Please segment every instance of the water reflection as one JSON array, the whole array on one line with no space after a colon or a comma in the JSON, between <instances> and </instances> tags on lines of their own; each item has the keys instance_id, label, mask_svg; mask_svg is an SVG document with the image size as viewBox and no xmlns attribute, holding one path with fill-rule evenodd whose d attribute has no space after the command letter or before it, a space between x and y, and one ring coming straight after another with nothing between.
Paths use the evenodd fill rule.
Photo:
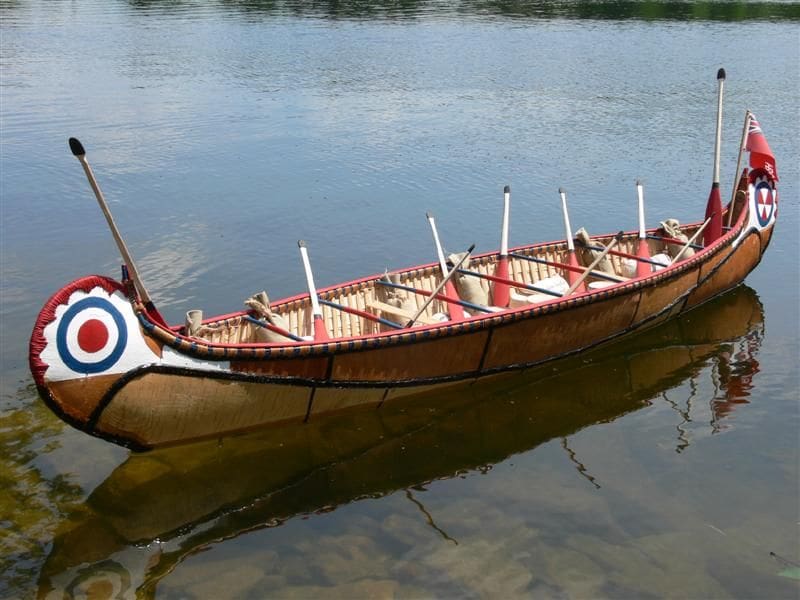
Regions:
<instances>
[{"instance_id":1,"label":"water reflection","mask_svg":"<svg viewBox=\"0 0 800 600\"><path fill-rule=\"evenodd\" d=\"M487 18L501 17L517 19L670 20L688 21L692 20L735 21L770 19L800 19L800 5L795 3L707 1L702 2L666 1L562 1L554 2L522 0L517 1L483 0L446 1L440 0L335 0L312 2L293 0L219 0L219 6L227 11L252 15L281 15L333 19L416 19L428 16L448 16ZM199 7L193 3L174 0L129 0L130 6L136 9L163 12L192 10Z\"/></svg>"},{"instance_id":2,"label":"water reflection","mask_svg":"<svg viewBox=\"0 0 800 600\"><path fill-rule=\"evenodd\" d=\"M485 471L512 455L525 452L558 438L579 474L595 487L603 486L569 446L569 437L584 428L609 421L658 402L669 392L671 405L683 423L691 419L694 407L707 401L696 391L712 377L716 392L710 400L712 434L725 427L734 410L747 403L753 374L758 371L757 355L763 335L763 308L751 288L742 287L686 315L620 343L548 366L384 407L381 411L343 415L304 425L131 456L91 493L86 503L62 522L39 577L40 595L111 593L124 597L155 592L156 584L186 558L213 544L259 529L277 526L296 516L331 511L344 504L403 490L425 522L447 542L457 546L458 540L441 528L415 492L433 480L456 477L471 471ZM687 449L691 441L680 429L676 437L679 451ZM678 391L689 384L688 397L678 398Z\"/></svg>"}]
</instances>

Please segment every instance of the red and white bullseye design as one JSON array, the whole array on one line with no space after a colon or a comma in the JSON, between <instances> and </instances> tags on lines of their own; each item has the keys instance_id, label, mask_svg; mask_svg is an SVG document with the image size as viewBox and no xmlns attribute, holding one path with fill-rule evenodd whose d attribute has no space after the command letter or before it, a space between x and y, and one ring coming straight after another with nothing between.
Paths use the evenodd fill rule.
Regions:
<instances>
[{"instance_id":1,"label":"red and white bullseye design","mask_svg":"<svg viewBox=\"0 0 800 600\"><path fill-rule=\"evenodd\" d=\"M101 319L92 318L84 322L78 330L77 337L77 342L80 349L88 353L96 353L106 347L109 337L109 331L106 325Z\"/></svg>"},{"instance_id":2,"label":"red and white bullseye design","mask_svg":"<svg viewBox=\"0 0 800 600\"><path fill-rule=\"evenodd\" d=\"M120 312L109 300L94 296L90 296L82 299L71 305L61 318L56 335L57 348L61 360L72 370L81 373L98 373L106 370L113 366L123 353L127 340L127 335L125 319Z\"/></svg>"},{"instance_id":3,"label":"red and white bullseye design","mask_svg":"<svg viewBox=\"0 0 800 600\"><path fill-rule=\"evenodd\" d=\"M230 362L200 360L146 340L140 321L129 300L115 282L94 275L72 283L54 296L51 305L47 305L40 314L31 342L31 362L38 385L48 381L54 382L79 379L85 377L118 374L157 364L208 370L230 370Z\"/></svg>"}]
</instances>

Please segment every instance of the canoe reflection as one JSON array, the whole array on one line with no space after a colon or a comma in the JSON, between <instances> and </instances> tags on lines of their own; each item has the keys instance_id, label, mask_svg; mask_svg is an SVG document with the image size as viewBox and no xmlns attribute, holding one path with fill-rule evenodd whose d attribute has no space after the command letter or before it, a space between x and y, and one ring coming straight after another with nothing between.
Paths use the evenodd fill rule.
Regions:
<instances>
[{"instance_id":1,"label":"canoe reflection","mask_svg":"<svg viewBox=\"0 0 800 600\"><path fill-rule=\"evenodd\" d=\"M759 370L756 356L763 334L763 310L753 289L742 286L684 316L614 344L538 368L386 405L379 410L339 415L307 424L131 456L91 493L84 507L61 526L39 578L39 596L90 595L108 591L114 597L126 597L150 590L186 556L210 544L256 529L279 525L293 516L326 511L362 498L378 497L403 489L442 536L455 543L435 523L408 488L480 469L559 437L579 475L599 486L568 445L568 436L588 426L611 421L655 402L668 401L683 422L678 427L676 451L684 451L690 442L681 426L690 420L693 407L703 405L712 413L711 434L727 427L726 418L739 406L748 402L753 377ZM712 398L697 392L710 376L715 389ZM689 395L677 400L680 385L688 383Z\"/></svg>"}]
</instances>

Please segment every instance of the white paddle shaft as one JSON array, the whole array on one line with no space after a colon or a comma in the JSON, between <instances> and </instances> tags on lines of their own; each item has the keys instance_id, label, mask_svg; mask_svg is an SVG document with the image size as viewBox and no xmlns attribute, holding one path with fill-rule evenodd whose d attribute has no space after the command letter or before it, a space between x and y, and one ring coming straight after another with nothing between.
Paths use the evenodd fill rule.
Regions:
<instances>
[{"instance_id":1,"label":"white paddle shaft","mask_svg":"<svg viewBox=\"0 0 800 600\"><path fill-rule=\"evenodd\" d=\"M298 244L300 251L303 264L312 306L312 313L315 317L317 316L321 317L322 313L319 302L308 255L307 249L304 241L300 240Z\"/></svg>"},{"instance_id":2,"label":"white paddle shaft","mask_svg":"<svg viewBox=\"0 0 800 600\"><path fill-rule=\"evenodd\" d=\"M563 218L565 229L567 245L570 252L574 252L574 242L568 212L566 195L566 191L560 187L559 192L561 199Z\"/></svg>"},{"instance_id":3,"label":"white paddle shaft","mask_svg":"<svg viewBox=\"0 0 800 600\"><path fill-rule=\"evenodd\" d=\"M720 177L720 160L721 140L722 118L723 92L725 77L725 73L723 69L720 69L718 76L718 101L717 114L716 135L715 144L714 167L714 177L713 182L719 185Z\"/></svg>"},{"instance_id":4,"label":"white paddle shaft","mask_svg":"<svg viewBox=\"0 0 800 600\"><path fill-rule=\"evenodd\" d=\"M508 242L509 224L510 202L510 186L505 186L504 191L504 202L502 224L500 250L500 256L508 256Z\"/></svg>"},{"instance_id":5,"label":"white paddle shaft","mask_svg":"<svg viewBox=\"0 0 800 600\"><path fill-rule=\"evenodd\" d=\"M442 246L438 234L433 215L429 213L426 214L431 229L436 249L439 262L443 277L446 277L448 273L446 262Z\"/></svg>"},{"instance_id":6,"label":"white paddle shaft","mask_svg":"<svg viewBox=\"0 0 800 600\"><path fill-rule=\"evenodd\" d=\"M639 239L646 239L645 220L644 208L643 187L640 181L637 181L636 184L638 199L638 207L639 229Z\"/></svg>"}]
</instances>

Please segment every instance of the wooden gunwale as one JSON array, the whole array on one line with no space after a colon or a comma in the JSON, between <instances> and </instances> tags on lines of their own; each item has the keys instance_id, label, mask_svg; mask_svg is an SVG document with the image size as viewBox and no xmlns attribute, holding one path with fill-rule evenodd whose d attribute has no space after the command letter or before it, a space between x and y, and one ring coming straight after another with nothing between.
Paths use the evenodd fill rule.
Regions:
<instances>
[{"instance_id":1,"label":"wooden gunwale","mask_svg":"<svg viewBox=\"0 0 800 600\"><path fill-rule=\"evenodd\" d=\"M257 360L287 360L313 356L332 355L412 343L449 336L465 334L495 327L553 312L559 312L605 299L633 293L679 276L692 269L698 269L698 279L701 266L729 246L744 226L747 210L740 212L736 225L709 247L698 252L693 256L664 269L601 289L575 294L566 299L556 298L534 305L507 309L501 312L476 316L466 321L418 326L404 331L394 330L358 336L334 338L327 342L257 343L205 343L201 340L185 337L172 328L168 330L155 323L142 309L138 312L141 325L146 333L181 352L200 358L214 360L244 359ZM372 275L341 284L330 286L319 291L320 298L329 299L336 295L357 292L371 285L381 275ZM557 241L517 247L509 250L514 253L525 254L540 253L563 248L564 241ZM275 303L272 308L280 314L282 308L309 303L308 294L301 293ZM440 268L437 262L395 271L411 277ZM206 323L219 323L226 319L238 319L248 311L239 311L203 321ZM498 255L495 251L474 256L473 261L491 262ZM604 241L613 238L613 234L593 236L593 240ZM637 235L637 232L627 232L624 239ZM693 223L687 227L697 227L700 223Z\"/></svg>"}]
</instances>

